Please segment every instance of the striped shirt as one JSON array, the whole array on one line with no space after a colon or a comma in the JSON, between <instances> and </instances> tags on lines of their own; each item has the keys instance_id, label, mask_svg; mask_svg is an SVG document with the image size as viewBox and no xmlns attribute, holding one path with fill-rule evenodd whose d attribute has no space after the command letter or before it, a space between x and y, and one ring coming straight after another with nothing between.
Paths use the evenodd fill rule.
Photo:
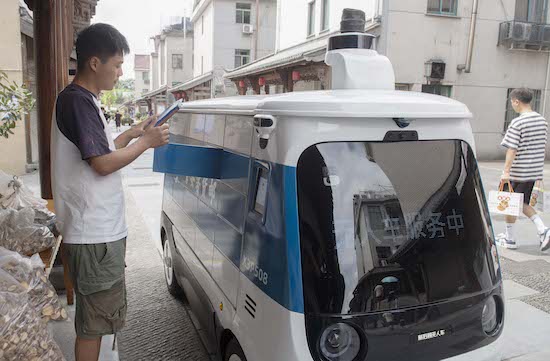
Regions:
<instances>
[{"instance_id":1,"label":"striped shirt","mask_svg":"<svg viewBox=\"0 0 550 361\"><path fill-rule=\"evenodd\" d=\"M516 149L517 153L512 165L510 172L510 179L522 182L542 180L543 174L547 136L547 122L541 115L535 112L528 112L522 114L513 120L510 125L501 144L503 146L512 149Z\"/></svg>"}]
</instances>

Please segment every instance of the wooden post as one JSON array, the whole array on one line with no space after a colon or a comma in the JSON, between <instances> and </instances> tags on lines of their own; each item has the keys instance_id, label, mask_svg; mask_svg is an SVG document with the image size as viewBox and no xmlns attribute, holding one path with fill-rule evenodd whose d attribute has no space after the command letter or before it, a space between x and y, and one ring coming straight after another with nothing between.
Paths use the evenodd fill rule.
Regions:
<instances>
[{"instance_id":1,"label":"wooden post","mask_svg":"<svg viewBox=\"0 0 550 361\"><path fill-rule=\"evenodd\" d=\"M277 71L279 74L283 84L283 92L285 93L289 92L293 92L294 82L292 79L292 69L284 69L286 70L281 70Z\"/></svg>"},{"instance_id":2,"label":"wooden post","mask_svg":"<svg viewBox=\"0 0 550 361\"><path fill-rule=\"evenodd\" d=\"M248 78L255 95L259 95L261 92L261 88L258 81L259 81L259 78L257 77L250 77L252 78Z\"/></svg>"},{"instance_id":3,"label":"wooden post","mask_svg":"<svg viewBox=\"0 0 550 361\"><path fill-rule=\"evenodd\" d=\"M50 158L51 120L56 94L56 69L54 61L55 57L54 44L55 35L53 22L54 18L52 1L35 1L33 10L36 71L37 106L38 124L39 167L41 191L41 197L45 199L52 199L51 181Z\"/></svg>"}]
</instances>

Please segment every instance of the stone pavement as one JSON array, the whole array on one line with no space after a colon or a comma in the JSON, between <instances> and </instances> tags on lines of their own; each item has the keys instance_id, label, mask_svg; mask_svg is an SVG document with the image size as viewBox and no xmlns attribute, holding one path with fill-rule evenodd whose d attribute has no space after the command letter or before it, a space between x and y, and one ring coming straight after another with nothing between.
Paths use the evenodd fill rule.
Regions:
<instances>
[{"instance_id":1,"label":"stone pavement","mask_svg":"<svg viewBox=\"0 0 550 361\"><path fill-rule=\"evenodd\" d=\"M208 357L187 313L187 304L171 296L168 292L165 284L162 263L149 234L149 230L132 196L128 193L127 200L127 218L130 231L128 239L126 259L127 267L128 312L126 328L120 333L118 343L120 360L169 360L208 361Z\"/></svg>"},{"instance_id":2,"label":"stone pavement","mask_svg":"<svg viewBox=\"0 0 550 361\"><path fill-rule=\"evenodd\" d=\"M504 282L504 292L506 299L506 309L505 330L498 342L498 347L503 360L510 361L550 361L550 254L540 252L537 235L535 227L530 220L523 216L518 220L516 233L518 245L518 250L498 248ZM481 162L479 166L483 181L485 192L497 189L503 166L503 162ZM504 216L492 215L492 221L495 235L504 232L505 228ZM550 179L550 164L546 163L544 174L545 179ZM550 226L550 214L542 214L545 225Z\"/></svg>"}]
</instances>

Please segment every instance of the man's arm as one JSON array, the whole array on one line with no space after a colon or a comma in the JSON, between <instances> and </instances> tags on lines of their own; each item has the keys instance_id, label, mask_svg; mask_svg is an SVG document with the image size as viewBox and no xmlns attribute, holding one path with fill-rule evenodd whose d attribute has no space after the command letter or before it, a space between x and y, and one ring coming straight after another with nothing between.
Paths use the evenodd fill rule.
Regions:
<instances>
[{"instance_id":1,"label":"man's arm","mask_svg":"<svg viewBox=\"0 0 550 361\"><path fill-rule=\"evenodd\" d=\"M517 153L517 149L509 148L508 147L506 154L504 169L502 177L504 179L509 179L510 177L510 172L512 165Z\"/></svg>"},{"instance_id":2,"label":"man's arm","mask_svg":"<svg viewBox=\"0 0 550 361\"><path fill-rule=\"evenodd\" d=\"M135 143L112 152L108 154L90 158L89 161L90 166L100 175L105 176L115 172L126 166L132 162L149 148L155 148L167 144L169 140L169 136L168 125L158 126L160 127L149 126L142 135Z\"/></svg>"},{"instance_id":3,"label":"man's arm","mask_svg":"<svg viewBox=\"0 0 550 361\"><path fill-rule=\"evenodd\" d=\"M144 129L147 128L152 121L156 120L156 117L149 117L149 118L137 125L133 126L129 129L118 136L114 141L117 150L120 149L125 148L132 140L141 136L144 134Z\"/></svg>"},{"instance_id":4,"label":"man's arm","mask_svg":"<svg viewBox=\"0 0 550 361\"><path fill-rule=\"evenodd\" d=\"M120 149L125 148L130 142L132 139L136 138L131 135L128 133L132 130L130 129L129 129L118 136L114 141L117 150Z\"/></svg>"}]
</instances>

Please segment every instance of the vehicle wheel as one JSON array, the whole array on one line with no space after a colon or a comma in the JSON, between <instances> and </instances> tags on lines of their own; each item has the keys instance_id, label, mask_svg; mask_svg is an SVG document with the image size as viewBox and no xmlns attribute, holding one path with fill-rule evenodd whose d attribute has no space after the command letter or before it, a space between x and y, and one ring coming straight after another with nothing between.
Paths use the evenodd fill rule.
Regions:
<instances>
[{"instance_id":1,"label":"vehicle wheel","mask_svg":"<svg viewBox=\"0 0 550 361\"><path fill-rule=\"evenodd\" d=\"M235 338L232 338L229 342L226 348L225 352L224 361L246 361L246 358L243 351L241 347Z\"/></svg>"},{"instance_id":2,"label":"vehicle wheel","mask_svg":"<svg viewBox=\"0 0 550 361\"><path fill-rule=\"evenodd\" d=\"M170 244L170 242L167 238L164 242L163 251L163 259L164 273L165 279L169 293L174 296L179 297L183 295L183 291L178 282L175 276L173 264L172 251Z\"/></svg>"}]
</instances>

